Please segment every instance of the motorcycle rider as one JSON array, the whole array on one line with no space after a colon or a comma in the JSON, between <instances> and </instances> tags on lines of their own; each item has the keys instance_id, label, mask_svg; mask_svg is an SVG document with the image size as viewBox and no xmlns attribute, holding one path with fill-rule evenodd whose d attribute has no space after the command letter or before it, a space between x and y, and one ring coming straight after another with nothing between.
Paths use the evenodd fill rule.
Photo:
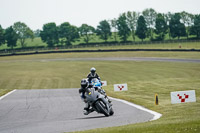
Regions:
<instances>
[{"instance_id":1,"label":"motorcycle rider","mask_svg":"<svg viewBox=\"0 0 200 133\"><path fill-rule=\"evenodd\" d=\"M96 73L96 70L93 66L90 70L90 72L87 77L90 84L91 82L91 80L95 78L97 78L101 83L99 75Z\"/></svg>"},{"instance_id":2,"label":"motorcycle rider","mask_svg":"<svg viewBox=\"0 0 200 133\"><path fill-rule=\"evenodd\" d=\"M90 110L90 105L89 104L86 100L85 93L86 92L88 88L92 88L93 87L90 83L89 85L88 79L82 79L81 82L81 88L79 89L79 93L81 93L81 97L84 101L85 102L85 106L83 111L84 115L87 115L95 110L91 109Z\"/></svg>"},{"instance_id":3,"label":"motorcycle rider","mask_svg":"<svg viewBox=\"0 0 200 133\"><path fill-rule=\"evenodd\" d=\"M97 78L101 84L102 86L102 83L99 76L96 72L96 70L93 66L90 70L90 72L87 77L90 85L92 80L92 79ZM108 100L111 104L111 100L107 97L106 93L104 89L101 88L103 87L97 87L99 88L94 88L97 90L107 98L109 99Z\"/></svg>"}]
</instances>

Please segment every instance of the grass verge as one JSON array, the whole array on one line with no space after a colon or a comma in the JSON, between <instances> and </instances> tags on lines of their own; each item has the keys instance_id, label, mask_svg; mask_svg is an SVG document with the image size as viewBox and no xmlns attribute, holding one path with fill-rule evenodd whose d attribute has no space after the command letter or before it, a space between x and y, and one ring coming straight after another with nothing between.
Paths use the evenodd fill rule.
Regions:
<instances>
[{"instance_id":1,"label":"grass verge","mask_svg":"<svg viewBox=\"0 0 200 133\"><path fill-rule=\"evenodd\" d=\"M151 52L139 51L137 52L99 52L73 53L61 53L43 54L29 55L11 56L0 57L0 61L14 61L19 60L17 61L24 60L28 60L45 59L51 59L68 58L87 58L98 57L102 58L107 57L144 57L155 57L172 58L179 58L196 59L200 59L200 52Z\"/></svg>"},{"instance_id":2,"label":"grass verge","mask_svg":"<svg viewBox=\"0 0 200 133\"><path fill-rule=\"evenodd\" d=\"M181 50L181 49L186 50L196 49L199 50L200 48L200 42L187 42L173 43L169 43L159 42L155 44L155 43L148 42L147 44L125 44L107 45L109 44L101 45L84 45L86 46L80 45L72 45L72 46L67 48L67 47L59 49L55 48L33 48L28 50L23 49L19 51L12 51L15 53L35 53L36 51L39 52L55 51L59 51L76 50L100 50L98 49L104 50L121 49L170 49L168 50L172 49ZM41 43L37 43L38 41L38 39L35 40L37 41L36 43L30 42L28 43L32 43L36 46L41 46ZM6 53L0 53L2 55L6 55L11 53L7 53L6 50L5 49L5 52ZM0 47L0 50L2 50L6 48L5 47L4 45ZM20 46L16 47L19 48L19 47ZM32 46L31 44L30 46Z\"/></svg>"}]
</instances>

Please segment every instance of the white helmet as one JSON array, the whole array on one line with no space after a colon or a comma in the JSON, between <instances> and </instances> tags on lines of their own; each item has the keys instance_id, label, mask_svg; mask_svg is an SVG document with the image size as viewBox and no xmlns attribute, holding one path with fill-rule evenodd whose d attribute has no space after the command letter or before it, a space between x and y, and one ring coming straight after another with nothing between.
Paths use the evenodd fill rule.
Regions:
<instances>
[{"instance_id":1,"label":"white helmet","mask_svg":"<svg viewBox=\"0 0 200 133\"><path fill-rule=\"evenodd\" d=\"M97 70L93 67L90 69L91 73L95 73L96 71Z\"/></svg>"}]
</instances>

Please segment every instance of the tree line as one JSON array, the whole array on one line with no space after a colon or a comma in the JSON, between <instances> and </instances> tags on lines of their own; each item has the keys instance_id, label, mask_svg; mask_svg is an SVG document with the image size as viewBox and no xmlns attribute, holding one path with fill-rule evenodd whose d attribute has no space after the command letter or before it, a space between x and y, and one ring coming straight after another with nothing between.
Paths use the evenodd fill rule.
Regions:
<instances>
[{"instance_id":1,"label":"tree line","mask_svg":"<svg viewBox=\"0 0 200 133\"><path fill-rule=\"evenodd\" d=\"M74 42L79 40L81 37L87 45L93 38L91 36L96 35L101 39L107 42L110 37L114 37L116 43L118 41L117 38L120 37L120 41L126 42L131 35L132 41L135 41L136 35L142 41L147 38L150 38L151 41L161 41L165 39L168 34L170 39L174 38L187 37L188 40L190 35L196 35L196 38L200 38L200 14L193 14L183 11L184 12L174 13L169 12L167 13L157 13L154 9L150 8L141 12L129 11L125 13L120 14L118 18L115 18L111 20L104 20L100 21L97 27L95 28L87 24L83 24L79 27L74 26L68 22L65 22L57 26L55 22L44 24L42 30L32 31L25 23L19 22L14 23L14 25L4 29L0 26L0 45L7 43L7 46L13 48L16 44L18 39L22 47L27 46L25 42L27 38L41 37L42 41L48 44L49 47L51 47L59 44L70 45Z\"/></svg>"}]
</instances>

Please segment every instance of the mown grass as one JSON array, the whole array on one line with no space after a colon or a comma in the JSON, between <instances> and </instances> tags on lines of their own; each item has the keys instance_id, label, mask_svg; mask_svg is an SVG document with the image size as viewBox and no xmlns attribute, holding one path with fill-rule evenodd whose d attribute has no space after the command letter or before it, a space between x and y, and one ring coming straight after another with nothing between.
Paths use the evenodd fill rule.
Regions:
<instances>
[{"instance_id":1,"label":"mown grass","mask_svg":"<svg viewBox=\"0 0 200 133\"><path fill-rule=\"evenodd\" d=\"M103 58L106 57L143 57L154 57L171 58L179 58L200 59L200 52L151 52L140 51L136 52L94 52L76 53L62 53L44 54L28 55L14 56L0 57L0 61L9 61L18 60L16 61L23 60L30 60L47 59L52 59L69 58L79 58L90 57L88 58L95 57Z\"/></svg>"},{"instance_id":2,"label":"mown grass","mask_svg":"<svg viewBox=\"0 0 200 133\"><path fill-rule=\"evenodd\" d=\"M181 48L184 49L200 49L200 42L190 42L170 43L158 42L155 44L154 44L155 42L148 42L147 44L144 42L144 44L137 44L133 45L133 44L128 45L104 46L95 45L89 46L83 46L86 48L80 48L82 47L77 45L81 44L80 43L84 44L85 43L83 37L80 38L80 39L72 43L72 46L78 46L78 47L74 49L114 49L112 48L116 49L118 48L123 49L121 48L127 49L131 49L129 48L136 49L180 49L179 47L181 44ZM26 39L25 45L27 46L25 47L37 47L42 46L47 47L47 44L42 41L40 37L37 37L32 40L33 39ZM91 39L90 43L104 43L105 41L100 39L96 36L92 36L92 41ZM0 46L0 50L9 49L10 49L6 44L2 44L4 45ZM17 42L17 46L13 48L21 48L21 45L19 41ZM115 41L113 37L111 38L109 38L107 42L110 42ZM57 44L54 46L63 46L66 44ZM136 42L141 42L137 37L136 38ZM128 41L132 41L132 38L130 37L129 36ZM143 41L150 41L149 40L148 38ZM118 42L120 41L119 36L117 40ZM174 41L172 40L171 40L172 42ZM173 39L176 40L178 39ZM167 40L169 40L168 38Z\"/></svg>"},{"instance_id":3,"label":"mown grass","mask_svg":"<svg viewBox=\"0 0 200 133\"><path fill-rule=\"evenodd\" d=\"M96 57L135 57L139 55L150 57L156 56L167 57L170 55L175 55L179 57L185 58L185 56L189 56L193 58L199 58L200 52L188 53L179 53L177 52L173 53L134 52L116 52L114 53L79 53L59 54L39 55L7 57L0 57L0 92L4 93L9 90L16 89L29 89L74 88L78 88L80 85L80 80L86 76L92 66L96 67L97 71L103 80L107 80L108 85L105 89L108 95L130 101L163 114L163 116L158 120L144 123L132 124L125 126L84 131L84 133L105 133L109 132L114 133L135 132L139 133L144 132L152 133L157 132L163 133L164 132L170 133L183 132L200 132L200 96L199 98L200 90L200 63L185 63L163 62L151 62L119 61L44 61L35 61L33 59L50 58L61 58ZM170 102L170 91L180 91L182 90L196 90L197 102L195 103L176 104L172 105ZM124 92L113 92L113 86L116 83L128 83L128 91ZM157 92L159 99L159 104L157 107L154 103L154 96ZM23 61L31 59L32 61Z\"/></svg>"}]
</instances>

